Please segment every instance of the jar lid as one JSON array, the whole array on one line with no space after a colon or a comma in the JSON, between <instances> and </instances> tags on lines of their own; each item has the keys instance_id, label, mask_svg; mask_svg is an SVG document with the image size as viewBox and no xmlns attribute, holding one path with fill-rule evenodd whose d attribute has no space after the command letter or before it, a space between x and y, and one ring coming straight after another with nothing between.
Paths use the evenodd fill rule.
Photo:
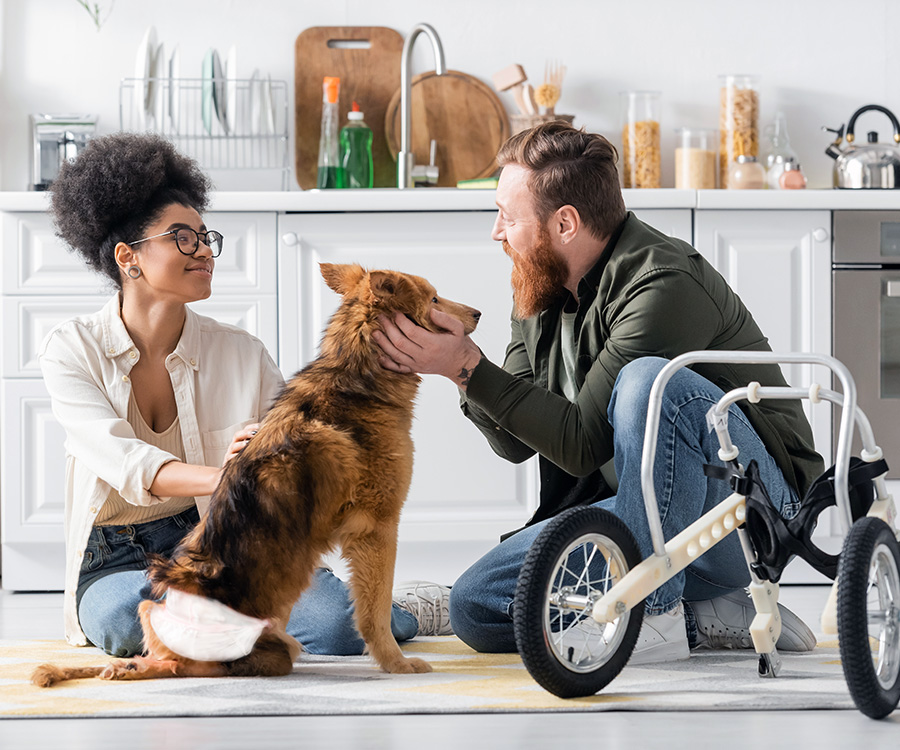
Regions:
<instances>
[{"instance_id":1,"label":"jar lid","mask_svg":"<svg viewBox=\"0 0 900 750\"><path fill-rule=\"evenodd\" d=\"M742 164L745 163L757 162L757 157L750 155L740 155L736 157L735 161Z\"/></svg>"}]
</instances>

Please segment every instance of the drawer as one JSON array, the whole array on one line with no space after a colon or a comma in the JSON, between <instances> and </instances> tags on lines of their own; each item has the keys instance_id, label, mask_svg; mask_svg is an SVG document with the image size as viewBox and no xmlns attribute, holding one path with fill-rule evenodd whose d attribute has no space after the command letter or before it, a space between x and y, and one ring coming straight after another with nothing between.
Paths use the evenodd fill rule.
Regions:
<instances>
[{"instance_id":1,"label":"drawer","mask_svg":"<svg viewBox=\"0 0 900 750\"><path fill-rule=\"evenodd\" d=\"M57 325L74 317L91 314L100 310L110 300L108 296L65 297L5 297L2 302L2 329L5 333L2 359L0 363L0 375L5 378L28 378L41 377L38 359L39 348L46 335Z\"/></svg>"},{"instance_id":2,"label":"drawer","mask_svg":"<svg viewBox=\"0 0 900 750\"><path fill-rule=\"evenodd\" d=\"M4 294L41 294L63 292L68 295L79 294L94 295L111 293L112 287L104 278L86 268L80 257L69 249L55 234L50 216L46 213L32 212L2 213L2 219L3 279L2 284Z\"/></svg>"},{"instance_id":3,"label":"drawer","mask_svg":"<svg viewBox=\"0 0 900 750\"><path fill-rule=\"evenodd\" d=\"M251 333L263 342L273 359L278 363L277 306L277 297L273 294L262 297L234 295L220 295L214 294L208 299L188 305L198 313L214 319L220 322L236 326Z\"/></svg>"}]
</instances>

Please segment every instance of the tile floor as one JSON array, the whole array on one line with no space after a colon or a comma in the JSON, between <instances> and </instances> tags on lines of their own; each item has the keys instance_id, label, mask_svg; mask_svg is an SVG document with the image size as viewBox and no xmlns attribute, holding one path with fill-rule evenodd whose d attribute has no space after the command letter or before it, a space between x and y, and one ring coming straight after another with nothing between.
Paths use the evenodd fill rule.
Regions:
<instances>
[{"instance_id":1,"label":"tile floor","mask_svg":"<svg viewBox=\"0 0 900 750\"><path fill-rule=\"evenodd\" d=\"M733 712L561 714L536 713L471 715L129 719L0 719L0 747L4 750L60 748L67 750L104 750L108 748L136 750L191 748L262 750L269 748L326 748L330 750L482 750L555 748L579 745L605 750L624 748L631 750L728 748L806 748L851 750L855 748L896 748L900 742L900 710L882 722L874 722L854 711L769 712ZM0 592L0 638L62 638L61 595ZM818 631L818 617L829 589L818 586L784 586L780 599Z\"/></svg>"}]
</instances>

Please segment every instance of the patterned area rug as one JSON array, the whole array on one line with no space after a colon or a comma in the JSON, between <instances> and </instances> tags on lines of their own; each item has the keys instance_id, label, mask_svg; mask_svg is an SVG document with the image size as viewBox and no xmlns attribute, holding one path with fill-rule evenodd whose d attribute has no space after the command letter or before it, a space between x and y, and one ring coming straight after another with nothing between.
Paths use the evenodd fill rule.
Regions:
<instances>
[{"instance_id":1,"label":"patterned area rug","mask_svg":"<svg viewBox=\"0 0 900 750\"><path fill-rule=\"evenodd\" d=\"M453 637L418 638L404 645L404 652L430 660L435 672L422 675L388 675L379 671L368 657L323 657L304 655L289 676L278 678L174 679L128 682L108 682L94 679L73 681L46 690L32 686L28 680L34 667L43 662L83 666L104 664L110 659L97 649L75 649L60 641L0 641L0 717L81 717L409 714L544 711L636 711L853 709L842 673L835 642L825 642L809 654L783 654L784 666L779 679L759 679L754 652L695 652L689 660L666 664L628 667L601 693L586 699L561 700L543 690L530 677L516 654L489 655L476 653Z\"/></svg>"}]
</instances>

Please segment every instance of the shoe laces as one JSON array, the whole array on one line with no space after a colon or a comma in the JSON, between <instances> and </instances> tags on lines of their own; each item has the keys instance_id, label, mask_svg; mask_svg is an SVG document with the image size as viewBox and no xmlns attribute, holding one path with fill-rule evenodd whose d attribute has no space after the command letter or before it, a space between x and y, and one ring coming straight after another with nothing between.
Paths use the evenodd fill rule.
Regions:
<instances>
[{"instance_id":1,"label":"shoe laces","mask_svg":"<svg viewBox=\"0 0 900 750\"><path fill-rule=\"evenodd\" d=\"M399 606L412 614L418 622L420 635L439 635L446 631L450 631L449 604L439 588L429 584L416 584L410 590L404 591L401 598L395 600Z\"/></svg>"}]
</instances>

